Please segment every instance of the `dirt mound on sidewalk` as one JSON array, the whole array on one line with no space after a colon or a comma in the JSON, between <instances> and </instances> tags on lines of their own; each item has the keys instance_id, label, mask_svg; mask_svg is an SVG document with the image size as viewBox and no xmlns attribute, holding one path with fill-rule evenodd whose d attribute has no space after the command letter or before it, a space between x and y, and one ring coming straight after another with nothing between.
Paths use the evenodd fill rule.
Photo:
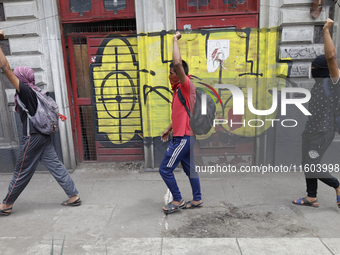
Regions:
<instances>
[{"instance_id":1,"label":"dirt mound on sidewalk","mask_svg":"<svg viewBox=\"0 0 340 255\"><path fill-rule=\"evenodd\" d=\"M303 220L299 220L291 215L288 206L280 211L275 209L267 208L252 206L239 208L234 206L231 204L224 204L223 208L207 208L188 210L182 212L190 216L189 220L184 221L179 228L175 229L169 228L169 232L165 233L165 235L170 237L195 238L226 238L230 237L243 238L268 237L310 237L314 236L310 226Z\"/></svg>"}]
</instances>

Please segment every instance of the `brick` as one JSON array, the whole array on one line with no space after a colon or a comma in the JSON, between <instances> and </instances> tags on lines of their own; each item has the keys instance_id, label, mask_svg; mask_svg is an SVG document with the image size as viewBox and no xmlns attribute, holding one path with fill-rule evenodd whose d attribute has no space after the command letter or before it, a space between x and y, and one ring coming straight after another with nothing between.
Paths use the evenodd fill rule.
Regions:
<instances>
[{"instance_id":1,"label":"brick","mask_svg":"<svg viewBox=\"0 0 340 255\"><path fill-rule=\"evenodd\" d=\"M313 43L314 33L314 26L296 26L292 27L290 26L288 27L283 27L282 32L282 38L281 42L298 42Z\"/></svg>"},{"instance_id":2,"label":"brick","mask_svg":"<svg viewBox=\"0 0 340 255\"><path fill-rule=\"evenodd\" d=\"M39 24L37 19L33 19L31 20L11 21L7 21L1 22L1 29L4 30L5 36L8 38L12 37L16 37L26 35L39 35ZM24 37L23 40L25 39Z\"/></svg>"},{"instance_id":3,"label":"brick","mask_svg":"<svg viewBox=\"0 0 340 255\"><path fill-rule=\"evenodd\" d=\"M11 105L9 104L14 104L14 96L16 92L16 90L14 89L6 89L5 91L8 104Z\"/></svg>"},{"instance_id":4,"label":"brick","mask_svg":"<svg viewBox=\"0 0 340 255\"><path fill-rule=\"evenodd\" d=\"M35 70L43 70L42 57L39 55L24 55L26 56L21 55L19 56L8 56L7 59L12 69L19 66L27 66Z\"/></svg>"},{"instance_id":5,"label":"brick","mask_svg":"<svg viewBox=\"0 0 340 255\"><path fill-rule=\"evenodd\" d=\"M319 17L316 19L313 18L310 13L310 8L304 7L306 8L281 8L280 13L281 11L281 23L282 25L286 25L295 24L295 25L300 24L324 24L324 22L329 16L329 6L328 8L327 6L323 8L321 13Z\"/></svg>"},{"instance_id":6,"label":"brick","mask_svg":"<svg viewBox=\"0 0 340 255\"><path fill-rule=\"evenodd\" d=\"M293 5L297 5L299 6L303 5L307 5L311 7L312 5L312 1L310 0L283 0L283 2L282 6Z\"/></svg>"},{"instance_id":7,"label":"brick","mask_svg":"<svg viewBox=\"0 0 340 255\"><path fill-rule=\"evenodd\" d=\"M292 64L291 71L289 77L293 77L308 78L310 77L311 67L311 62L296 62Z\"/></svg>"},{"instance_id":8,"label":"brick","mask_svg":"<svg viewBox=\"0 0 340 255\"><path fill-rule=\"evenodd\" d=\"M37 8L36 3L35 1L24 1L26 2L3 3L6 21L7 20L29 18L38 18L38 12Z\"/></svg>"},{"instance_id":9,"label":"brick","mask_svg":"<svg viewBox=\"0 0 340 255\"><path fill-rule=\"evenodd\" d=\"M9 40L11 53L12 55L16 55L24 53L42 53L43 49L42 42L42 38L40 37L28 37L24 38L10 38Z\"/></svg>"},{"instance_id":10,"label":"brick","mask_svg":"<svg viewBox=\"0 0 340 255\"><path fill-rule=\"evenodd\" d=\"M318 55L324 54L324 45L320 45L314 44L316 45L306 45L298 46L284 45L279 47L280 59L283 60L311 60L315 59Z\"/></svg>"},{"instance_id":11,"label":"brick","mask_svg":"<svg viewBox=\"0 0 340 255\"><path fill-rule=\"evenodd\" d=\"M39 35L39 25L38 20L28 20L24 21L5 21L1 22L1 26L2 30L4 30L6 38L15 37L26 35Z\"/></svg>"},{"instance_id":12,"label":"brick","mask_svg":"<svg viewBox=\"0 0 340 255\"><path fill-rule=\"evenodd\" d=\"M42 83L45 84L47 83L46 72L47 71L41 71L39 72L35 72L35 80L36 84ZM38 86L41 87L39 88L46 89L45 87Z\"/></svg>"}]
</instances>

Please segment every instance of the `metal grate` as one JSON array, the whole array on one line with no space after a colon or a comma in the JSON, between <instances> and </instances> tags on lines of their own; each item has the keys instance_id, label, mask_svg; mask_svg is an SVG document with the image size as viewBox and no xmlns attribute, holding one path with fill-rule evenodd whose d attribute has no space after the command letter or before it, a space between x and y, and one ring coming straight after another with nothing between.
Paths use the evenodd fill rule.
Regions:
<instances>
[{"instance_id":1,"label":"metal grate","mask_svg":"<svg viewBox=\"0 0 340 255\"><path fill-rule=\"evenodd\" d=\"M75 102L79 110L76 117L79 121L80 125L77 129L78 137L79 148L83 155L82 156L83 160L88 161L97 161L94 124L93 109L90 102L91 96L91 87L89 70L88 63L89 63L88 56L88 50L86 37L72 37L73 51L73 56L74 65L72 71L73 82L72 86L76 86L77 90L76 94L73 95Z\"/></svg>"},{"instance_id":2,"label":"metal grate","mask_svg":"<svg viewBox=\"0 0 340 255\"><path fill-rule=\"evenodd\" d=\"M136 31L136 20L134 19L127 19L125 20L113 20L97 22L88 23L66 24L63 25L64 31L66 35L76 33L99 33L120 32L125 32Z\"/></svg>"},{"instance_id":3,"label":"metal grate","mask_svg":"<svg viewBox=\"0 0 340 255\"><path fill-rule=\"evenodd\" d=\"M232 13L236 12L241 13L256 12L258 9L258 5L257 0L177 0L178 10L178 15L184 15L205 14L222 13L225 15L229 13Z\"/></svg>"},{"instance_id":4,"label":"metal grate","mask_svg":"<svg viewBox=\"0 0 340 255\"><path fill-rule=\"evenodd\" d=\"M81 125L81 131L83 147L83 156L85 161L95 161L97 160L96 149L95 139L94 124L94 120L93 115L92 106L80 106L79 109L79 114Z\"/></svg>"}]
</instances>

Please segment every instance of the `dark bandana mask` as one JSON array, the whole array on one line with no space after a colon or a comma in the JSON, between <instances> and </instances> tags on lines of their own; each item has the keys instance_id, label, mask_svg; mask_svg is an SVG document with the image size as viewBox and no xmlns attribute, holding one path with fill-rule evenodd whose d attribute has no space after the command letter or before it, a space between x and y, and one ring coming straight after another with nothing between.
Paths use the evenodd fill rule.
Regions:
<instances>
[{"instance_id":1,"label":"dark bandana mask","mask_svg":"<svg viewBox=\"0 0 340 255\"><path fill-rule=\"evenodd\" d=\"M312 66L316 67L314 68L312 68L312 77L315 78L325 78L329 77L330 73L329 72L327 61L325 55L326 54L324 54L319 56L312 62Z\"/></svg>"},{"instance_id":2,"label":"dark bandana mask","mask_svg":"<svg viewBox=\"0 0 340 255\"><path fill-rule=\"evenodd\" d=\"M312 69L312 77L315 78L325 78L329 77L330 73L329 74L329 69L327 68L319 68L315 67L317 68Z\"/></svg>"}]
</instances>

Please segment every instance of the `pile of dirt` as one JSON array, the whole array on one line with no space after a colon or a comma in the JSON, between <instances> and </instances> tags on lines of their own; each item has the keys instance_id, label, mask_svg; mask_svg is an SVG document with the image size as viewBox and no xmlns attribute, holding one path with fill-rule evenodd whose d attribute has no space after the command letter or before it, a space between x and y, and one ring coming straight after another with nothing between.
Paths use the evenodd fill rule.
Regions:
<instances>
[{"instance_id":1,"label":"pile of dirt","mask_svg":"<svg viewBox=\"0 0 340 255\"><path fill-rule=\"evenodd\" d=\"M225 206L226 209L217 211L211 208L200 209L196 209L194 216L182 224L179 228L166 231L163 235L170 237L195 238L232 238L281 237L309 237L313 236L313 232L305 221L299 221L290 215L284 215L269 211L265 212L256 212L253 207L238 208L230 204Z\"/></svg>"}]
</instances>

